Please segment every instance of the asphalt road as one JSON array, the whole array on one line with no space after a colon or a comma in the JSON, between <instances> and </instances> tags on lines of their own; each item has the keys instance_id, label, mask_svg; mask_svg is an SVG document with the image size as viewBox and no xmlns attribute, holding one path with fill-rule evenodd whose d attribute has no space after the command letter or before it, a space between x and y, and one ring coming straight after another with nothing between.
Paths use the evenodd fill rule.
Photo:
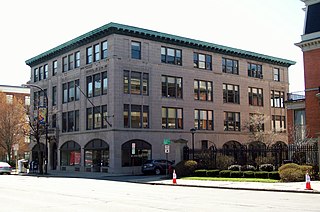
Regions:
<instances>
[{"instance_id":1,"label":"asphalt road","mask_svg":"<svg viewBox=\"0 0 320 212\"><path fill-rule=\"evenodd\" d=\"M114 211L119 212L126 211L134 212L173 211L177 212L184 211L202 211L200 212L209 211L244 211L248 212L253 211L257 211L261 212L266 211L300 211L320 211L320 203L318 194L289 193L281 192L269 192L240 190L201 188L173 186L152 185L122 182L109 180L105 180L74 178L65 178L18 176L6 176L0 176L0 211L17 211L30 212L39 211L43 212L54 211L73 211Z\"/></svg>"}]
</instances>

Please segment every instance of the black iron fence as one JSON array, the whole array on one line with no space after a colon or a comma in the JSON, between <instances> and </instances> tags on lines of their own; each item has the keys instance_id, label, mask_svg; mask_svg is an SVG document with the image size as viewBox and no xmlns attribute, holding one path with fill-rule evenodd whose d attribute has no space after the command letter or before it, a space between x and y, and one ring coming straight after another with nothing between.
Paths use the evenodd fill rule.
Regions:
<instances>
[{"instance_id":1,"label":"black iron fence","mask_svg":"<svg viewBox=\"0 0 320 212\"><path fill-rule=\"evenodd\" d=\"M214 146L212 146L208 149L195 149L193 155L193 150L188 147L184 147L184 160L193 159L197 161L203 168L220 169L226 169L228 166L236 164L241 165L251 165L257 168L263 164L270 164L274 165L276 169L280 167L283 164L291 162L303 165L307 164L308 165L317 166L319 162L318 147L317 143L312 144L298 145L290 144L292 145L274 145L268 148L260 148L248 147L244 145L232 148L226 148L218 149Z\"/></svg>"}]
</instances>

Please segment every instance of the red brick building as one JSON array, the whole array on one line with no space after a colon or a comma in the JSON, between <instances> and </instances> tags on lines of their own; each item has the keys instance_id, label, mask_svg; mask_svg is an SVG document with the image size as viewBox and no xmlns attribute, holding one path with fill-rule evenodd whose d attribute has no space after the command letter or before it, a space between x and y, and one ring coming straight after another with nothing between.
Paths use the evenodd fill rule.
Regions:
<instances>
[{"instance_id":1,"label":"red brick building","mask_svg":"<svg viewBox=\"0 0 320 212\"><path fill-rule=\"evenodd\" d=\"M320 134L320 109L319 105L320 99L320 33L320 0L301 0L306 4L305 13L306 11L305 18L304 34L301 36L302 40L301 42L296 44L303 52L304 65L305 87L305 100L300 99L298 102L294 97L291 99L289 99L288 112L288 125L295 122L294 118L294 114L297 109L303 110L303 103L305 108L305 123L307 127L308 131L308 137L313 138L317 138ZM290 116L294 119L290 120Z\"/></svg>"}]
</instances>

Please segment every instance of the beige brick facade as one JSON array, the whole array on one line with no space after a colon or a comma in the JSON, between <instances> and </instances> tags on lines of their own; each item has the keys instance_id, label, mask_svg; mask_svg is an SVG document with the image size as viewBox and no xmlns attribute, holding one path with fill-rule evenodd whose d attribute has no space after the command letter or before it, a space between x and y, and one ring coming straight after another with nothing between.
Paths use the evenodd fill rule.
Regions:
<instances>
[{"instance_id":1,"label":"beige brick facade","mask_svg":"<svg viewBox=\"0 0 320 212\"><path fill-rule=\"evenodd\" d=\"M63 51L37 61L27 61L31 68L31 82L47 90L49 99L49 118L53 114L57 114L57 123L58 129L49 146L49 169L55 166L53 160L57 160L56 164L58 169L88 171L85 167L85 145L93 139L101 139L109 145L109 160L108 173L140 173L140 166L123 166L122 161L123 157L122 145L131 140L142 140L152 145L149 157L156 158L165 158L163 140L168 137L171 141L182 140L187 141L187 145L191 148L191 136L190 129L194 127L194 109L213 110L214 116L214 130L197 130L195 134L195 149L201 149L201 140L207 140L209 146L214 145L220 149L227 141L236 141L242 144L248 144L248 132L242 128L240 132L234 131L224 131L224 111L240 112L241 126L247 121L250 113L263 113L271 119L272 115L286 116L286 108L272 108L270 104L270 90L284 91L285 95L288 91L288 67L294 63L282 63L282 58L277 62L271 60L228 52L224 53L207 48L180 43L150 36L143 37L128 33L124 34L115 32L107 34L102 37L83 44L78 44L69 51ZM86 130L86 108L93 107L84 95L80 94L80 100L62 104L62 84L79 79L81 89L86 93L86 76L107 71L108 81L108 94L90 98L95 106L107 105L108 115L108 120L113 126L106 129ZM124 104L144 105L149 106L149 129L135 128L124 128ZM149 95L124 94L123 70L142 72L149 74ZM59 149L68 141L74 141L81 146L81 158L77 169L73 166L63 166L60 161L61 157ZM161 79L162 75L181 77L183 84L183 99L162 97ZM183 108L183 129L162 129L162 107ZM86 65L86 48L104 41L108 40L108 58ZM194 79L198 80L209 81L213 82L213 101L204 101L194 100ZM73 132L62 132L62 112L79 110L79 131ZM161 46L182 50L182 66L174 65L161 62ZM238 85L240 89L240 104L223 103L223 83ZM193 68L193 52L212 55L212 70ZM80 50L80 67L62 73L62 58ZM263 88L263 106L250 106L248 100L248 87ZM239 66L239 75L222 73L222 57L238 60ZM263 79L248 77L248 62L262 65ZM34 82L33 70L46 64L49 66L48 78L40 81ZM172 142L168 158L177 162L182 159L179 153L182 146ZM141 42L141 59L131 59L131 41ZM52 106L52 86L57 86L57 106ZM56 76L52 76L52 64L53 60L58 60L58 72ZM280 68L280 81L276 82L273 78L273 68ZM285 132L278 135L277 141L287 142L287 136ZM265 126L265 130L271 130L271 120Z\"/></svg>"}]
</instances>

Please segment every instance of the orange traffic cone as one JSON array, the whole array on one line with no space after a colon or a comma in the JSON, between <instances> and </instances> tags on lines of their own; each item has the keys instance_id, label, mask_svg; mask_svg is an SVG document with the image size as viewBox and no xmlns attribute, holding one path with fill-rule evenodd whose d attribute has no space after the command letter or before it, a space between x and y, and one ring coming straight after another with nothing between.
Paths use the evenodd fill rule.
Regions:
<instances>
[{"instance_id":1,"label":"orange traffic cone","mask_svg":"<svg viewBox=\"0 0 320 212\"><path fill-rule=\"evenodd\" d=\"M175 170L173 170L173 184L176 184L178 182L176 180L177 176L175 172Z\"/></svg>"},{"instance_id":2,"label":"orange traffic cone","mask_svg":"<svg viewBox=\"0 0 320 212\"><path fill-rule=\"evenodd\" d=\"M306 189L304 190L313 190L311 187L310 177L307 171L306 176Z\"/></svg>"}]
</instances>

